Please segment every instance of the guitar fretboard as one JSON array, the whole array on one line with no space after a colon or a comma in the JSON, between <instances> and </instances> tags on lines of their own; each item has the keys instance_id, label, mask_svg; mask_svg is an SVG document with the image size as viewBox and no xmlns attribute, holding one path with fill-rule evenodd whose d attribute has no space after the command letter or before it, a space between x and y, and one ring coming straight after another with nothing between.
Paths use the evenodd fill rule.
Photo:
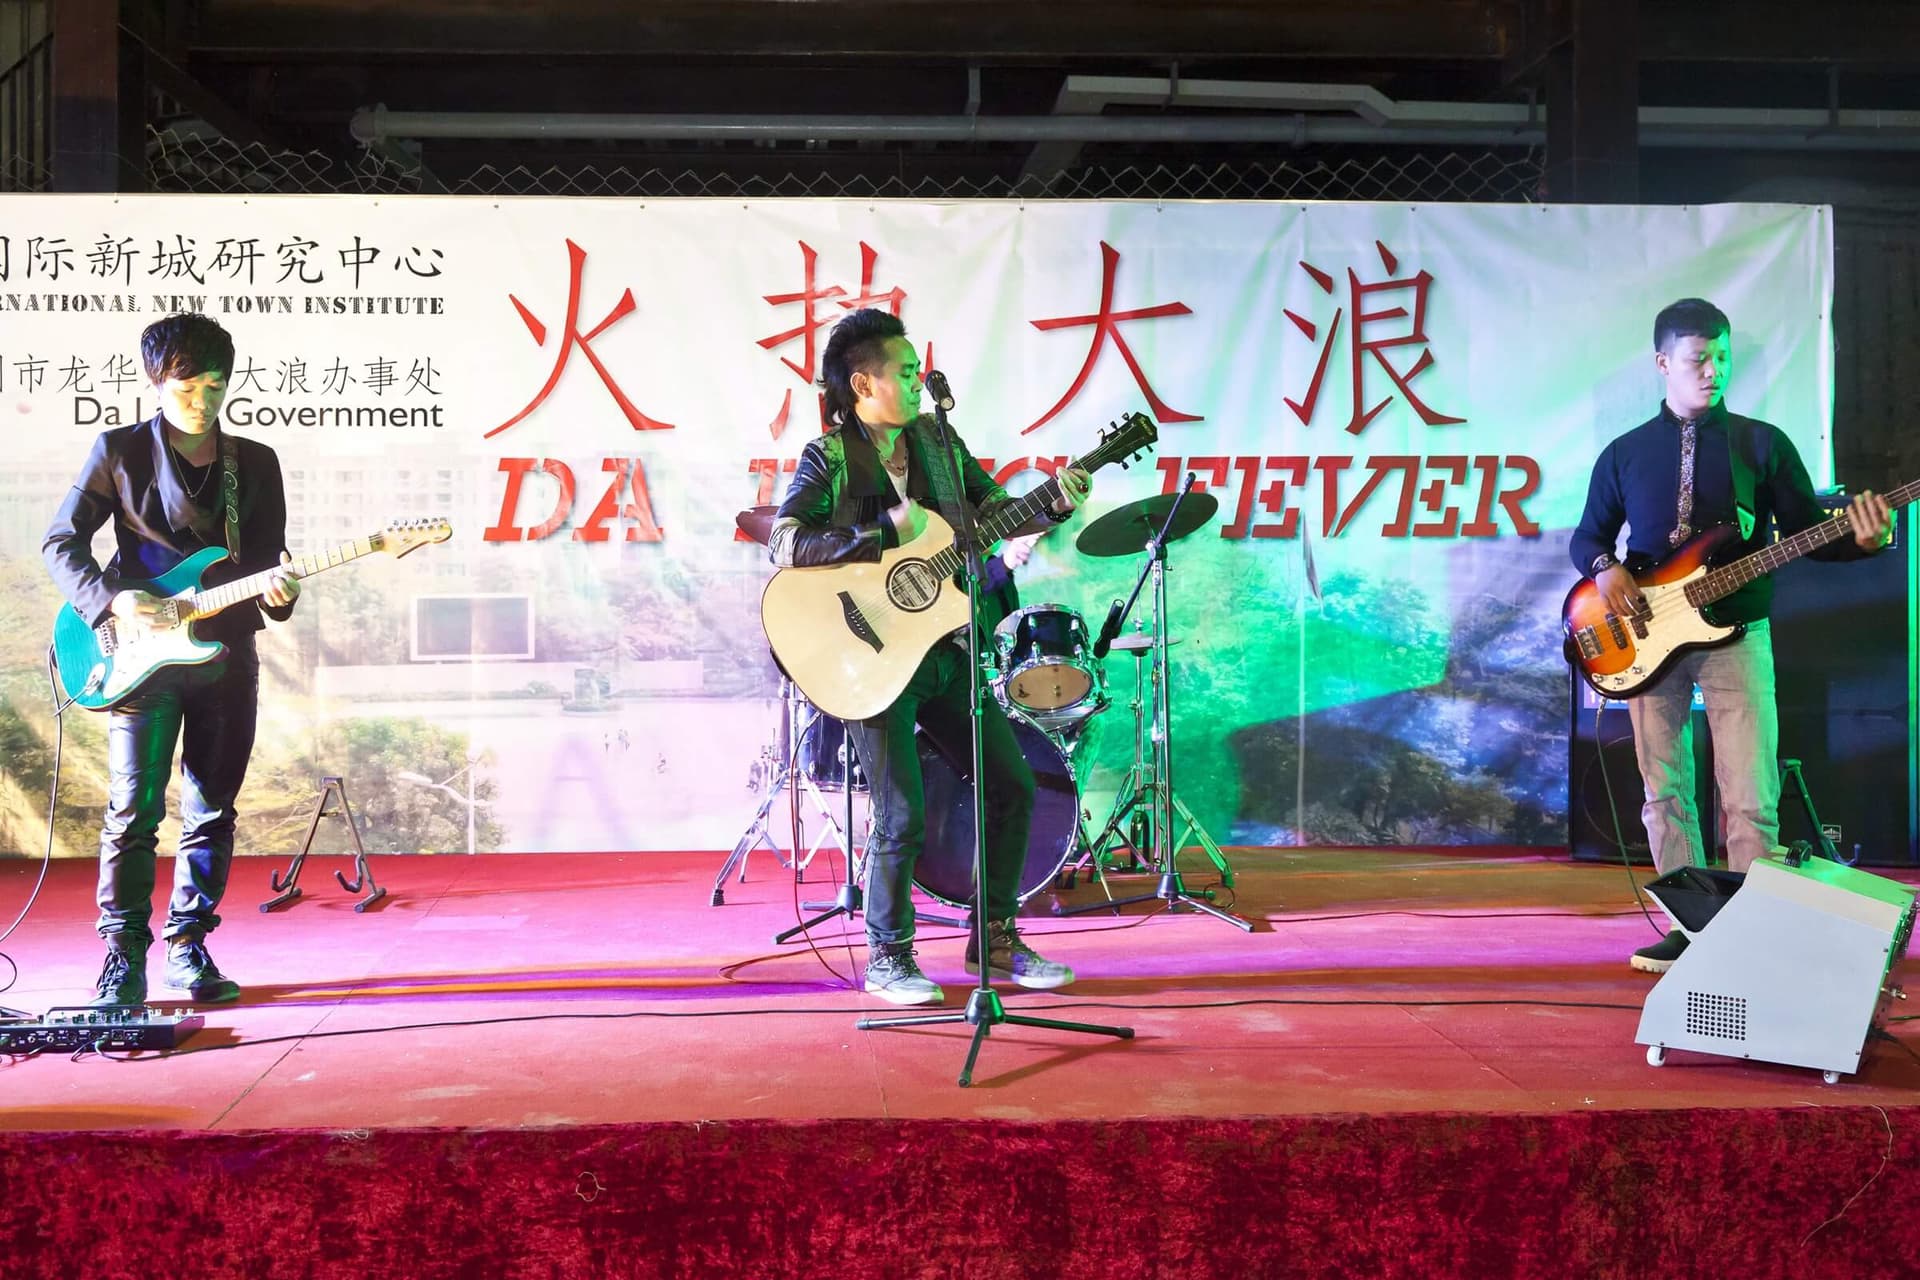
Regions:
<instances>
[{"instance_id":1,"label":"guitar fretboard","mask_svg":"<svg viewBox=\"0 0 1920 1280\"><path fill-rule=\"evenodd\" d=\"M344 542L317 553L293 558L288 564L195 592L185 599L181 618L182 622L205 618L265 592L275 572L283 571L295 578L305 578L380 550L384 536L377 533L368 537Z\"/></svg>"},{"instance_id":2,"label":"guitar fretboard","mask_svg":"<svg viewBox=\"0 0 1920 1280\"><path fill-rule=\"evenodd\" d=\"M997 509L977 522L978 544L983 550L1036 519L1062 495L1057 474L1023 496ZM1123 458L1142 445L1136 435L1123 431L1108 438L1082 458L1067 462L1067 468L1084 470L1091 473L1117 458ZM955 529L955 544L929 558L928 565L942 580L956 573L965 565L966 550L960 531Z\"/></svg>"},{"instance_id":3,"label":"guitar fretboard","mask_svg":"<svg viewBox=\"0 0 1920 1280\"><path fill-rule=\"evenodd\" d=\"M1689 602L1696 607L1708 605L1794 560L1851 534L1851 527L1844 511L1787 537L1781 538L1763 549L1710 572L1688 586L1686 592ZM1890 507L1898 509L1920 497L1920 479L1901 486L1883 495Z\"/></svg>"}]
</instances>

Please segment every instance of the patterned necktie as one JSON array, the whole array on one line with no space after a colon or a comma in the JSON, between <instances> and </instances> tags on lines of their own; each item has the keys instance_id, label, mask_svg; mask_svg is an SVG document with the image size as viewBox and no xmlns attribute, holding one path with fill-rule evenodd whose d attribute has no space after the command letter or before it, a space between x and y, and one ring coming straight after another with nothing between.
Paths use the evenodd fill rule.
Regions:
<instances>
[{"instance_id":1,"label":"patterned necktie","mask_svg":"<svg viewBox=\"0 0 1920 1280\"><path fill-rule=\"evenodd\" d=\"M1698 419L1689 418L1681 423L1681 448L1676 526L1668 538L1670 546L1678 546L1692 535L1691 519L1693 508Z\"/></svg>"}]
</instances>

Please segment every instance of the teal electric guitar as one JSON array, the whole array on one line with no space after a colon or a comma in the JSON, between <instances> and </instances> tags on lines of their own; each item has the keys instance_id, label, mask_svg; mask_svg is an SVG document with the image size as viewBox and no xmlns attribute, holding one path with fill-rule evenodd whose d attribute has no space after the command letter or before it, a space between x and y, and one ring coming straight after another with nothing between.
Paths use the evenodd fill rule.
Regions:
<instances>
[{"instance_id":1,"label":"teal electric guitar","mask_svg":"<svg viewBox=\"0 0 1920 1280\"><path fill-rule=\"evenodd\" d=\"M124 582L121 589L144 591L165 601L159 613L149 625L111 615L93 627L69 604L62 607L55 618L52 643L60 683L71 702L90 710L106 710L132 697L153 673L164 667L205 663L223 655L227 646L195 637L191 624L265 592L275 571L283 570L295 578L304 578L379 551L397 558L427 543L445 542L451 535L451 525L440 518L395 522L368 537L345 542L317 554L293 558L289 564L203 589L200 584L206 572L229 555L223 547L201 550L156 580Z\"/></svg>"}]
</instances>

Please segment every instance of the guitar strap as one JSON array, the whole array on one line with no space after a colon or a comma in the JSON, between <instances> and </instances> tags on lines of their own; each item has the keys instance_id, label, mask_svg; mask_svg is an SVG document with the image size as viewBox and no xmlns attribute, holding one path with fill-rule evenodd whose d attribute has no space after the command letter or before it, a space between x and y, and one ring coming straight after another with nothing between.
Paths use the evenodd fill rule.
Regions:
<instances>
[{"instance_id":1,"label":"guitar strap","mask_svg":"<svg viewBox=\"0 0 1920 1280\"><path fill-rule=\"evenodd\" d=\"M916 423L914 432L922 446L922 462L934 502L943 517L953 529L957 538L963 526L960 521L960 509L965 496L954 492L955 484L953 460L941 446L940 439L933 429L921 429Z\"/></svg>"},{"instance_id":2,"label":"guitar strap","mask_svg":"<svg viewBox=\"0 0 1920 1280\"><path fill-rule=\"evenodd\" d=\"M1729 423L1729 453L1736 521L1743 541L1751 537L1756 523L1755 495L1757 483L1757 431L1754 424L1743 420L1736 420Z\"/></svg>"},{"instance_id":3,"label":"guitar strap","mask_svg":"<svg viewBox=\"0 0 1920 1280\"><path fill-rule=\"evenodd\" d=\"M239 521L239 484L237 454L237 444L233 437L223 432L221 438L221 456L222 470L221 493L227 548L234 562L238 563L241 555Z\"/></svg>"}]
</instances>

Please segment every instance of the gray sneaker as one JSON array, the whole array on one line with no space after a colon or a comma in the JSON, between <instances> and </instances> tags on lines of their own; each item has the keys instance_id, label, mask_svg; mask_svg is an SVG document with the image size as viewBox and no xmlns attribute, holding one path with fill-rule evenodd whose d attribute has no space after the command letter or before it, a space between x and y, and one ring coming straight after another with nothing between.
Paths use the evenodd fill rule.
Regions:
<instances>
[{"instance_id":1,"label":"gray sneaker","mask_svg":"<svg viewBox=\"0 0 1920 1280\"><path fill-rule=\"evenodd\" d=\"M1013 920L989 922L989 979L1009 980L1024 988L1039 990L1057 989L1075 981L1074 971L1067 965L1045 959L1035 951L1020 937ZM977 975L979 971L977 941L970 936L965 965L967 973Z\"/></svg>"},{"instance_id":2,"label":"gray sneaker","mask_svg":"<svg viewBox=\"0 0 1920 1280\"><path fill-rule=\"evenodd\" d=\"M144 1004L147 992L146 957L144 950L136 951L109 945L91 1005L97 1007Z\"/></svg>"},{"instance_id":3,"label":"gray sneaker","mask_svg":"<svg viewBox=\"0 0 1920 1280\"><path fill-rule=\"evenodd\" d=\"M872 944L865 973L864 990L892 1003L904 1005L925 1005L942 1003L944 997L942 989L923 974L916 963L911 944Z\"/></svg>"}]
</instances>

